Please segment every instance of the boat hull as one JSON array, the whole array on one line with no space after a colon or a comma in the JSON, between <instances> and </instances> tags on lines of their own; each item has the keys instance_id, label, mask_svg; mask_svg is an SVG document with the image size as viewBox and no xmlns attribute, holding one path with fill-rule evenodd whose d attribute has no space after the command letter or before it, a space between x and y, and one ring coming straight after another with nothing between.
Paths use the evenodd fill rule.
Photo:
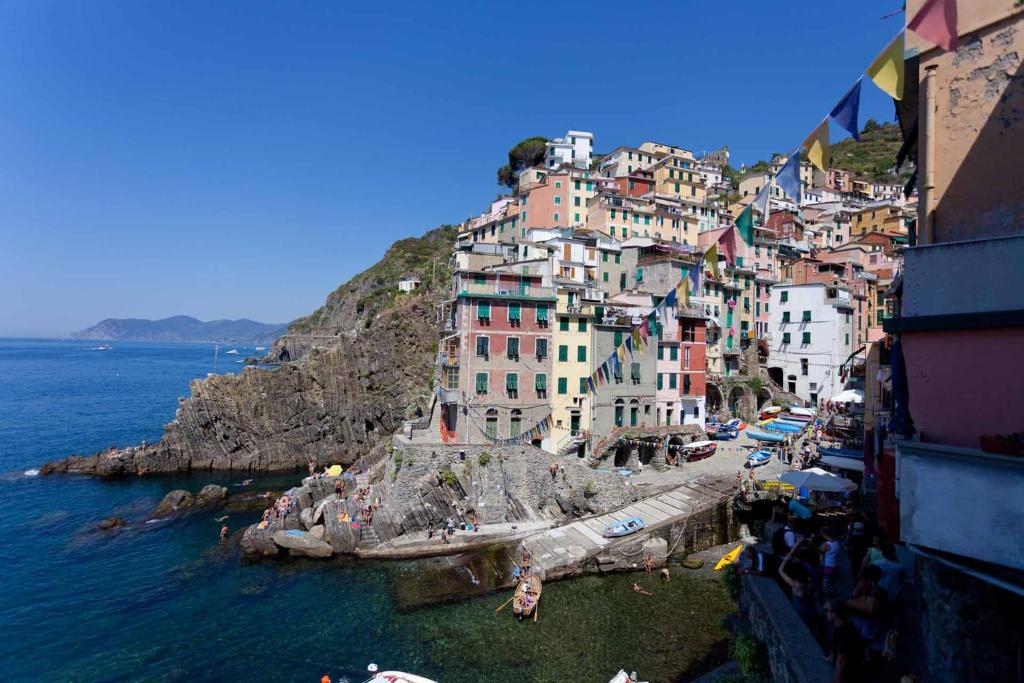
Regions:
<instances>
[{"instance_id":1,"label":"boat hull","mask_svg":"<svg viewBox=\"0 0 1024 683\"><path fill-rule=\"evenodd\" d=\"M542 583L539 577L532 574L521 579L519 584L516 588L513 599L512 612L516 618L521 619L528 617L536 610L542 590Z\"/></svg>"}]
</instances>

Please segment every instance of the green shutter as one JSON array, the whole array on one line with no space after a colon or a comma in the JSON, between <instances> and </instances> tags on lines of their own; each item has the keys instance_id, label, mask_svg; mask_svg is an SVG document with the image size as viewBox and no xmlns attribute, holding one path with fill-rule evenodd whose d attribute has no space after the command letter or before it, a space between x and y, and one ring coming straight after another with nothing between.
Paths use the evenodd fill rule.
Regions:
<instances>
[{"instance_id":1,"label":"green shutter","mask_svg":"<svg viewBox=\"0 0 1024 683\"><path fill-rule=\"evenodd\" d=\"M614 261L617 265L621 263L621 254L616 252Z\"/></svg>"},{"instance_id":2,"label":"green shutter","mask_svg":"<svg viewBox=\"0 0 1024 683\"><path fill-rule=\"evenodd\" d=\"M663 374L661 373L657 373L657 389L662 391L663 387Z\"/></svg>"},{"instance_id":3,"label":"green shutter","mask_svg":"<svg viewBox=\"0 0 1024 683\"><path fill-rule=\"evenodd\" d=\"M811 320L811 311L807 310L804 310L802 316L802 321L805 322L810 322Z\"/></svg>"},{"instance_id":4,"label":"green shutter","mask_svg":"<svg viewBox=\"0 0 1024 683\"><path fill-rule=\"evenodd\" d=\"M783 333L782 340L782 344L787 344L791 343L791 334L787 332Z\"/></svg>"},{"instance_id":5,"label":"green shutter","mask_svg":"<svg viewBox=\"0 0 1024 683\"><path fill-rule=\"evenodd\" d=\"M788 291L782 291L780 294L780 301L783 303L787 302L789 293Z\"/></svg>"},{"instance_id":6,"label":"green shutter","mask_svg":"<svg viewBox=\"0 0 1024 683\"><path fill-rule=\"evenodd\" d=\"M587 332L587 321L584 317L578 320L578 332Z\"/></svg>"},{"instance_id":7,"label":"green shutter","mask_svg":"<svg viewBox=\"0 0 1024 683\"><path fill-rule=\"evenodd\" d=\"M567 378L561 377L557 381L557 393L560 395L567 395Z\"/></svg>"},{"instance_id":8,"label":"green shutter","mask_svg":"<svg viewBox=\"0 0 1024 683\"><path fill-rule=\"evenodd\" d=\"M583 345L579 345L577 353L577 362L585 362L587 359L587 347Z\"/></svg>"},{"instance_id":9,"label":"green shutter","mask_svg":"<svg viewBox=\"0 0 1024 683\"><path fill-rule=\"evenodd\" d=\"M518 375L515 373L508 373L506 376L506 387L509 392L516 392L518 389Z\"/></svg>"},{"instance_id":10,"label":"green shutter","mask_svg":"<svg viewBox=\"0 0 1024 683\"><path fill-rule=\"evenodd\" d=\"M616 349L621 345L622 341L622 331L615 331L613 337L613 344Z\"/></svg>"},{"instance_id":11,"label":"green shutter","mask_svg":"<svg viewBox=\"0 0 1024 683\"><path fill-rule=\"evenodd\" d=\"M670 360L673 361L677 361L678 359L678 347L670 347Z\"/></svg>"},{"instance_id":12,"label":"green shutter","mask_svg":"<svg viewBox=\"0 0 1024 683\"><path fill-rule=\"evenodd\" d=\"M579 394L587 394L587 378L579 378Z\"/></svg>"},{"instance_id":13,"label":"green shutter","mask_svg":"<svg viewBox=\"0 0 1024 683\"><path fill-rule=\"evenodd\" d=\"M631 379L635 381L640 381L641 376L640 367L641 367L639 362L631 362Z\"/></svg>"},{"instance_id":14,"label":"green shutter","mask_svg":"<svg viewBox=\"0 0 1024 683\"><path fill-rule=\"evenodd\" d=\"M811 342L811 333L809 332L804 332L802 336L802 343L805 344L810 344Z\"/></svg>"},{"instance_id":15,"label":"green shutter","mask_svg":"<svg viewBox=\"0 0 1024 683\"><path fill-rule=\"evenodd\" d=\"M664 360L664 347L660 345L658 347L657 356L657 360Z\"/></svg>"},{"instance_id":16,"label":"green shutter","mask_svg":"<svg viewBox=\"0 0 1024 683\"><path fill-rule=\"evenodd\" d=\"M677 389L677 373L669 373L669 389Z\"/></svg>"},{"instance_id":17,"label":"green shutter","mask_svg":"<svg viewBox=\"0 0 1024 683\"><path fill-rule=\"evenodd\" d=\"M476 273L474 276L474 284L486 284L486 276L480 273Z\"/></svg>"},{"instance_id":18,"label":"green shutter","mask_svg":"<svg viewBox=\"0 0 1024 683\"><path fill-rule=\"evenodd\" d=\"M594 311L595 319L598 321L602 320L604 316L604 306L595 306Z\"/></svg>"},{"instance_id":19,"label":"green shutter","mask_svg":"<svg viewBox=\"0 0 1024 683\"><path fill-rule=\"evenodd\" d=\"M537 322L548 322L548 307L545 305L538 305L537 310Z\"/></svg>"},{"instance_id":20,"label":"green shutter","mask_svg":"<svg viewBox=\"0 0 1024 683\"><path fill-rule=\"evenodd\" d=\"M478 304L478 319L483 320L490 320L490 303L485 301L480 301Z\"/></svg>"},{"instance_id":21,"label":"green shutter","mask_svg":"<svg viewBox=\"0 0 1024 683\"><path fill-rule=\"evenodd\" d=\"M558 350L558 362L567 362L568 358L568 345L559 345Z\"/></svg>"},{"instance_id":22,"label":"green shutter","mask_svg":"<svg viewBox=\"0 0 1024 683\"><path fill-rule=\"evenodd\" d=\"M486 394L488 390L488 374L485 372L481 372L476 374L476 393L481 394Z\"/></svg>"},{"instance_id":23,"label":"green shutter","mask_svg":"<svg viewBox=\"0 0 1024 683\"><path fill-rule=\"evenodd\" d=\"M560 331L569 331L569 319L566 317L559 317L559 327Z\"/></svg>"},{"instance_id":24,"label":"green shutter","mask_svg":"<svg viewBox=\"0 0 1024 683\"><path fill-rule=\"evenodd\" d=\"M789 323L790 321L790 311L786 311L782 313L782 322L785 323Z\"/></svg>"},{"instance_id":25,"label":"green shutter","mask_svg":"<svg viewBox=\"0 0 1024 683\"><path fill-rule=\"evenodd\" d=\"M539 373L535 375L535 386L537 392L545 392L547 388L546 383L546 375L543 373Z\"/></svg>"},{"instance_id":26,"label":"green shutter","mask_svg":"<svg viewBox=\"0 0 1024 683\"><path fill-rule=\"evenodd\" d=\"M521 317L521 305L518 303L510 303L509 308L509 321L520 321Z\"/></svg>"}]
</instances>

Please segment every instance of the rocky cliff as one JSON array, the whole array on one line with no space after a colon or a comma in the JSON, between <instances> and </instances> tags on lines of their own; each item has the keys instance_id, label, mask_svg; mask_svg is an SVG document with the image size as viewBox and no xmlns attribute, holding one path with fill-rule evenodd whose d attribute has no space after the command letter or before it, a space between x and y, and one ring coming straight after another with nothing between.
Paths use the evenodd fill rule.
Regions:
<instances>
[{"instance_id":1,"label":"rocky cliff","mask_svg":"<svg viewBox=\"0 0 1024 683\"><path fill-rule=\"evenodd\" d=\"M191 397L181 399L174 420L165 427L161 442L67 458L44 466L41 473L74 472L103 475L146 474L216 469L255 472L289 470L305 466L311 457L321 462L349 463L383 438L389 437L418 406L427 410L437 337L434 307L440 292L429 287L429 273L433 267L439 287L447 279L446 264L456 229L447 225L418 238L396 242L379 263L353 278L329 296L326 305L312 315L294 322L274 349L287 350L295 357L273 369L250 367L237 375L212 375L191 384ZM397 294L397 281L406 276L420 277L427 285L413 294Z\"/></svg>"}]
</instances>

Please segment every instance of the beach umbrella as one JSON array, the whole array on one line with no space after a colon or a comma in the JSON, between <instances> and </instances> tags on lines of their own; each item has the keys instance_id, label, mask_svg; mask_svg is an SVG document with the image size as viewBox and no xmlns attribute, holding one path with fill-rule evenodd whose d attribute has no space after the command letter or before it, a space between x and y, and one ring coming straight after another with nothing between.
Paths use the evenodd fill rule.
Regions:
<instances>
[{"instance_id":1,"label":"beach umbrella","mask_svg":"<svg viewBox=\"0 0 1024 683\"><path fill-rule=\"evenodd\" d=\"M854 389L848 389L831 398L832 403L864 403L864 395L862 391Z\"/></svg>"},{"instance_id":2,"label":"beach umbrella","mask_svg":"<svg viewBox=\"0 0 1024 683\"><path fill-rule=\"evenodd\" d=\"M778 479L799 489L804 489L822 492L850 492L856 489L857 485L851 481L820 468L815 467L800 471L784 472Z\"/></svg>"}]
</instances>

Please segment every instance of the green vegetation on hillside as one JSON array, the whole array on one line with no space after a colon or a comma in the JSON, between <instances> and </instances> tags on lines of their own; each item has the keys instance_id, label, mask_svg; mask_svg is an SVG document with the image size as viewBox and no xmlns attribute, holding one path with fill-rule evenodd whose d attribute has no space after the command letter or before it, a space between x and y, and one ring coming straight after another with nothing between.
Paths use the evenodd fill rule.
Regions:
<instances>
[{"instance_id":1,"label":"green vegetation on hillside","mask_svg":"<svg viewBox=\"0 0 1024 683\"><path fill-rule=\"evenodd\" d=\"M547 138L535 136L523 140L512 147L508 153L508 164L502 166L497 169L497 183L512 189L516 188L518 174L527 168L537 165L542 165L546 149Z\"/></svg>"},{"instance_id":2,"label":"green vegetation on hillside","mask_svg":"<svg viewBox=\"0 0 1024 683\"><path fill-rule=\"evenodd\" d=\"M428 232L422 236L403 239L395 242L378 262L340 286L328 296L325 304L308 316L294 321L288 330L292 333L307 333L317 329L329 330L346 329L357 317L369 322L380 311L395 303L399 296L398 282L406 277L422 280L421 291L445 286L450 278L449 259L460 226L444 225Z\"/></svg>"}]
</instances>

